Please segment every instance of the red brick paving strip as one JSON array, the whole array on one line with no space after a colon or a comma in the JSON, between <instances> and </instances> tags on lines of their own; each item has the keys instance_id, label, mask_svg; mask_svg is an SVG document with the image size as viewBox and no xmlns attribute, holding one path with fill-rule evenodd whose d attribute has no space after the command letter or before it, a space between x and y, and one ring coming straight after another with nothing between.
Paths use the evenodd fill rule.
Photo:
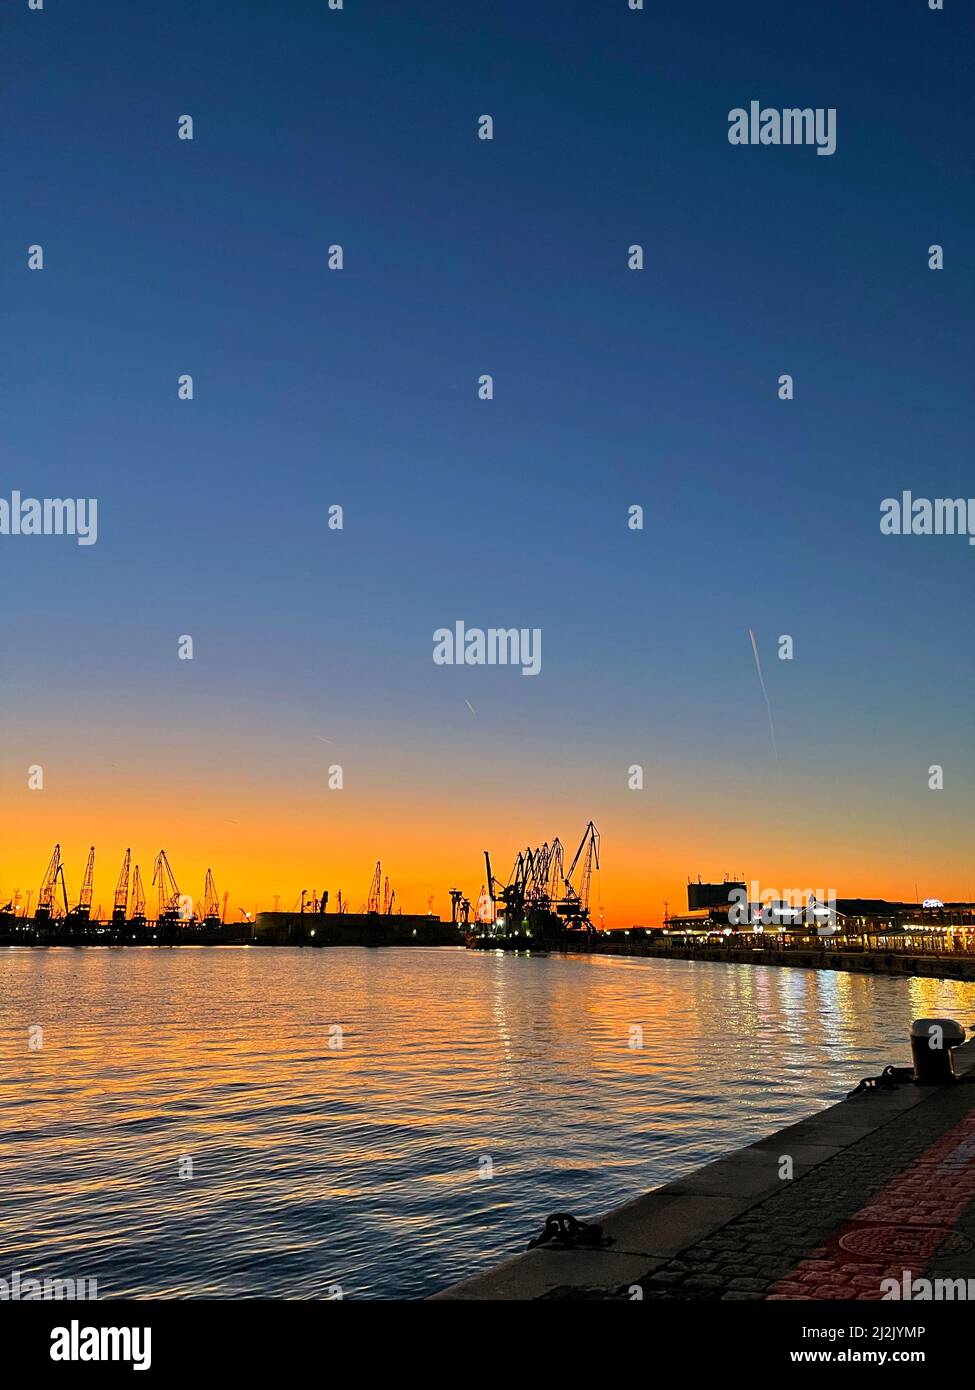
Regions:
<instances>
[{"instance_id":1,"label":"red brick paving strip","mask_svg":"<svg viewBox=\"0 0 975 1390\"><path fill-rule=\"evenodd\" d=\"M921 1275L925 1264L945 1241L969 1242L953 1229L975 1196L975 1111L946 1133L910 1167L897 1176L835 1232L827 1244L813 1251L784 1278L771 1285L764 1297L769 1300L881 1300L881 1280L894 1277L901 1286L905 1269L915 1278Z\"/></svg>"}]
</instances>

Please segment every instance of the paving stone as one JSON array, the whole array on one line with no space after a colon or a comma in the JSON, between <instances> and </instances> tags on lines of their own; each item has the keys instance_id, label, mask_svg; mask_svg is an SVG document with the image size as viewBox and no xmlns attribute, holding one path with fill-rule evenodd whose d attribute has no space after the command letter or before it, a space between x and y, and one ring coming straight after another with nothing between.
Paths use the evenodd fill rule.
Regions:
<instances>
[{"instance_id":1,"label":"paving stone","mask_svg":"<svg viewBox=\"0 0 975 1390\"><path fill-rule=\"evenodd\" d=\"M704 1290L721 1289L725 1287L725 1281L718 1275L693 1275L687 1277L684 1282L684 1287L693 1290Z\"/></svg>"}]
</instances>

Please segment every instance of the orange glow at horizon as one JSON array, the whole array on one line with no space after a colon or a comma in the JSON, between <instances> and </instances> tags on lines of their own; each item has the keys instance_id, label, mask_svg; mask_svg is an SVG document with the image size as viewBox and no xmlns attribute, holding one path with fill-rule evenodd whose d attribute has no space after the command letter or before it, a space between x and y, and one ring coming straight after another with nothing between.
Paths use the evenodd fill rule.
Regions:
<instances>
[{"instance_id":1,"label":"orange glow at horizon","mask_svg":"<svg viewBox=\"0 0 975 1390\"><path fill-rule=\"evenodd\" d=\"M329 911L336 909L339 890L353 912L364 904L377 858L403 912L426 913L430 898L436 916L450 917L449 890L458 886L475 906L486 879L483 851L490 848L494 877L506 882L518 850L561 835L568 865L589 815L584 805L554 807L525 796L512 808L502 799L443 793L422 803L406 795L384 797L378 814L361 795L272 796L264 803L218 790L172 792L162 788L149 798L141 791L108 806L88 795L23 794L19 816L5 815L0 825L0 905L17 894L19 905L34 904L55 841L62 844L69 898L77 896L89 844L97 846L92 911L108 915L126 847L140 866L151 913L155 905L151 866L161 846L166 849L181 891L201 900L206 869L213 868L219 898L228 893L227 921L277 906L288 911L306 894L329 892ZM661 924L665 900L674 912L685 908L688 877L719 881L727 874L758 882L763 893L802 887L846 897L972 899L972 885L964 880L962 855L950 843L908 860L898 839L880 836L868 847L839 826L828 831L803 827L801 811L753 836L729 826L726 814L708 807L672 807L638 828L618 801L592 813L601 834L601 870L593 874L590 904L593 922L610 927Z\"/></svg>"}]
</instances>

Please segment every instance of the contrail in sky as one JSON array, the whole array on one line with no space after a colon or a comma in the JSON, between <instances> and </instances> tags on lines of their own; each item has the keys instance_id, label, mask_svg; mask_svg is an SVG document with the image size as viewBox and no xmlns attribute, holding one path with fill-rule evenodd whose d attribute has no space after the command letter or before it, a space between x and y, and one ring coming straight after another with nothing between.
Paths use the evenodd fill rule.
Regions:
<instances>
[{"instance_id":1,"label":"contrail in sky","mask_svg":"<svg viewBox=\"0 0 975 1390\"><path fill-rule=\"evenodd\" d=\"M757 643L754 632L749 628L748 633L751 643L760 684L767 708L771 740L773 753L777 763L778 757L772 709L763 676Z\"/></svg>"}]
</instances>

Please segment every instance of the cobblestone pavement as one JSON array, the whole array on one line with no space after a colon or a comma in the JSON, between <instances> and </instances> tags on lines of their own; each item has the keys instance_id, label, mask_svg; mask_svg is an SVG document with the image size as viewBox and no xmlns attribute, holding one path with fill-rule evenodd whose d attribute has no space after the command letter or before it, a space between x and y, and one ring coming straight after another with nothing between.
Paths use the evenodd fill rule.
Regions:
<instances>
[{"instance_id":1,"label":"cobblestone pavement","mask_svg":"<svg viewBox=\"0 0 975 1390\"><path fill-rule=\"evenodd\" d=\"M916 1278L935 1273L949 1277L975 1277L975 1118L975 1086L967 1079L917 1109L891 1119L876 1131L821 1164L698 1243L689 1246L639 1282L645 1299L717 1300L802 1299L881 1299L880 1280L893 1277L900 1283L906 1269ZM869 1107L873 1098L868 1095L847 1104ZM620 1288L616 1297L633 1297L632 1292Z\"/></svg>"}]
</instances>

